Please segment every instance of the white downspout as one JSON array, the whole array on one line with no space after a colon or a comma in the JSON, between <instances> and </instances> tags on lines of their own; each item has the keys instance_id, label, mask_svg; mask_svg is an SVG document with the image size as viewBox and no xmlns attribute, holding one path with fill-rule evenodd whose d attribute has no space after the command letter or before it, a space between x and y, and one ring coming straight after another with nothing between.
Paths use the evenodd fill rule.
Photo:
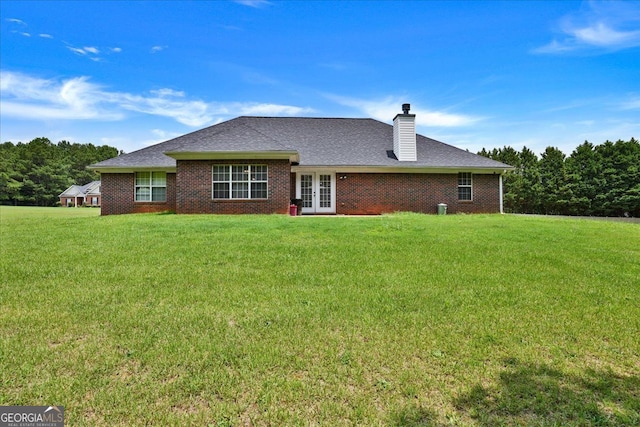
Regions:
<instances>
[{"instance_id":1,"label":"white downspout","mask_svg":"<svg viewBox=\"0 0 640 427\"><path fill-rule=\"evenodd\" d=\"M503 176L504 175L500 174L499 179L499 187L500 207L500 213L503 214Z\"/></svg>"}]
</instances>

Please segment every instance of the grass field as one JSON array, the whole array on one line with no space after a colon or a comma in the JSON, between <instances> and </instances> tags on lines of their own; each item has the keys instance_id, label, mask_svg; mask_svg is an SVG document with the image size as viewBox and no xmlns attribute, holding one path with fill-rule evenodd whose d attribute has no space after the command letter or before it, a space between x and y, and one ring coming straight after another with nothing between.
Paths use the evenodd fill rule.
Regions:
<instances>
[{"instance_id":1,"label":"grass field","mask_svg":"<svg viewBox=\"0 0 640 427\"><path fill-rule=\"evenodd\" d=\"M154 214L100 217L95 209L1 207L0 370L0 405L63 405L68 426L125 426L148 425L245 426L315 425L468 426L623 426L640 425L640 225L624 223L501 215L462 215L432 216L405 214L360 218L330 217L166 215Z\"/></svg>"}]
</instances>

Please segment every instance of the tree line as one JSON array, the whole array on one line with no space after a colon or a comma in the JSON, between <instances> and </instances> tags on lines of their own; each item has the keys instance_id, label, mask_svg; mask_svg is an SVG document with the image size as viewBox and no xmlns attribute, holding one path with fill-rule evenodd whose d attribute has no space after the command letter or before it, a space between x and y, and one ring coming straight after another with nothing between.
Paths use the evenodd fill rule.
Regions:
<instances>
[{"instance_id":1,"label":"tree line","mask_svg":"<svg viewBox=\"0 0 640 427\"><path fill-rule=\"evenodd\" d=\"M525 147L519 152L509 146L488 151L483 148L478 154L509 164L516 169L506 174L503 179L505 212L519 213L593 216L627 216L640 217L640 143L632 137L630 141L605 142L599 145L594 145L587 141L580 145L567 157L556 147L547 147L540 157Z\"/></svg>"},{"instance_id":2,"label":"tree line","mask_svg":"<svg viewBox=\"0 0 640 427\"><path fill-rule=\"evenodd\" d=\"M101 146L73 143L64 140L54 144L49 139L41 137L34 139L27 144L7 142L0 144L0 204L48 206L54 206L59 200L57 196L73 184L83 185L92 181L100 179L98 173L86 169L86 166L122 154L116 148L105 145Z\"/></svg>"}]
</instances>

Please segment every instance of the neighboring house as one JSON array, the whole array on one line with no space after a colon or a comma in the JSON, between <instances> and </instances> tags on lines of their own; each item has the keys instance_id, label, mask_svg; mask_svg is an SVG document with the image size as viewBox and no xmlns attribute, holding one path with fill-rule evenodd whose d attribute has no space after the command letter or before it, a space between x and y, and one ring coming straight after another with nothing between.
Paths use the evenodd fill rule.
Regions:
<instances>
[{"instance_id":1,"label":"neighboring house","mask_svg":"<svg viewBox=\"0 0 640 427\"><path fill-rule=\"evenodd\" d=\"M82 186L76 185L72 185L59 195L61 205L69 207L76 206L74 207L81 206L84 204L90 206L101 206L101 181L94 181Z\"/></svg>"},{"instance_id":2,"label":"neighboring house","mask_svg":"<svg viewBox=\"0 0 640 427\"><path fill-rule=\"evenodd\" d=\"M303 214L377 214L399 211L437 213L437 204L446 203L450 213L502 212L502 175L510 166L451 146L415 133L415 115L409 113L409 104L403 104L403 114L397 114L392 126L373 119L330 118L240 117L152 146L89 166L102 174L102 215L166 211L181 213L287 213L292 198L302 199Z\"/></svg>"}]
</instances>

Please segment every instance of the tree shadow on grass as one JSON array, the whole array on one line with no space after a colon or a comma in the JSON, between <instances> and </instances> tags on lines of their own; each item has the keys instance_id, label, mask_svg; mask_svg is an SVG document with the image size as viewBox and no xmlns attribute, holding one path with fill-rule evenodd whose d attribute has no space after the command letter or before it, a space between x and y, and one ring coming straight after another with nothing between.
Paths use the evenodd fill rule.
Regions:
<instances>
[{"instance_id":1,"label":"tree shadow on grass","mask_svg":"<svg viewBox=\"0 0 640 427\"><path fill-rule=\"evenodd\" d=\"M457 409L464 412L480 426L510 425L543 426L640 426L640 378L636 376L621 376L609 371L588 370L578 375L566 373L543 364L522 364L512 358L505 361L508 369L500 375L498 386L486 387L479 384L458 398L454 403Z\"/></svg>"}]
</instances>

